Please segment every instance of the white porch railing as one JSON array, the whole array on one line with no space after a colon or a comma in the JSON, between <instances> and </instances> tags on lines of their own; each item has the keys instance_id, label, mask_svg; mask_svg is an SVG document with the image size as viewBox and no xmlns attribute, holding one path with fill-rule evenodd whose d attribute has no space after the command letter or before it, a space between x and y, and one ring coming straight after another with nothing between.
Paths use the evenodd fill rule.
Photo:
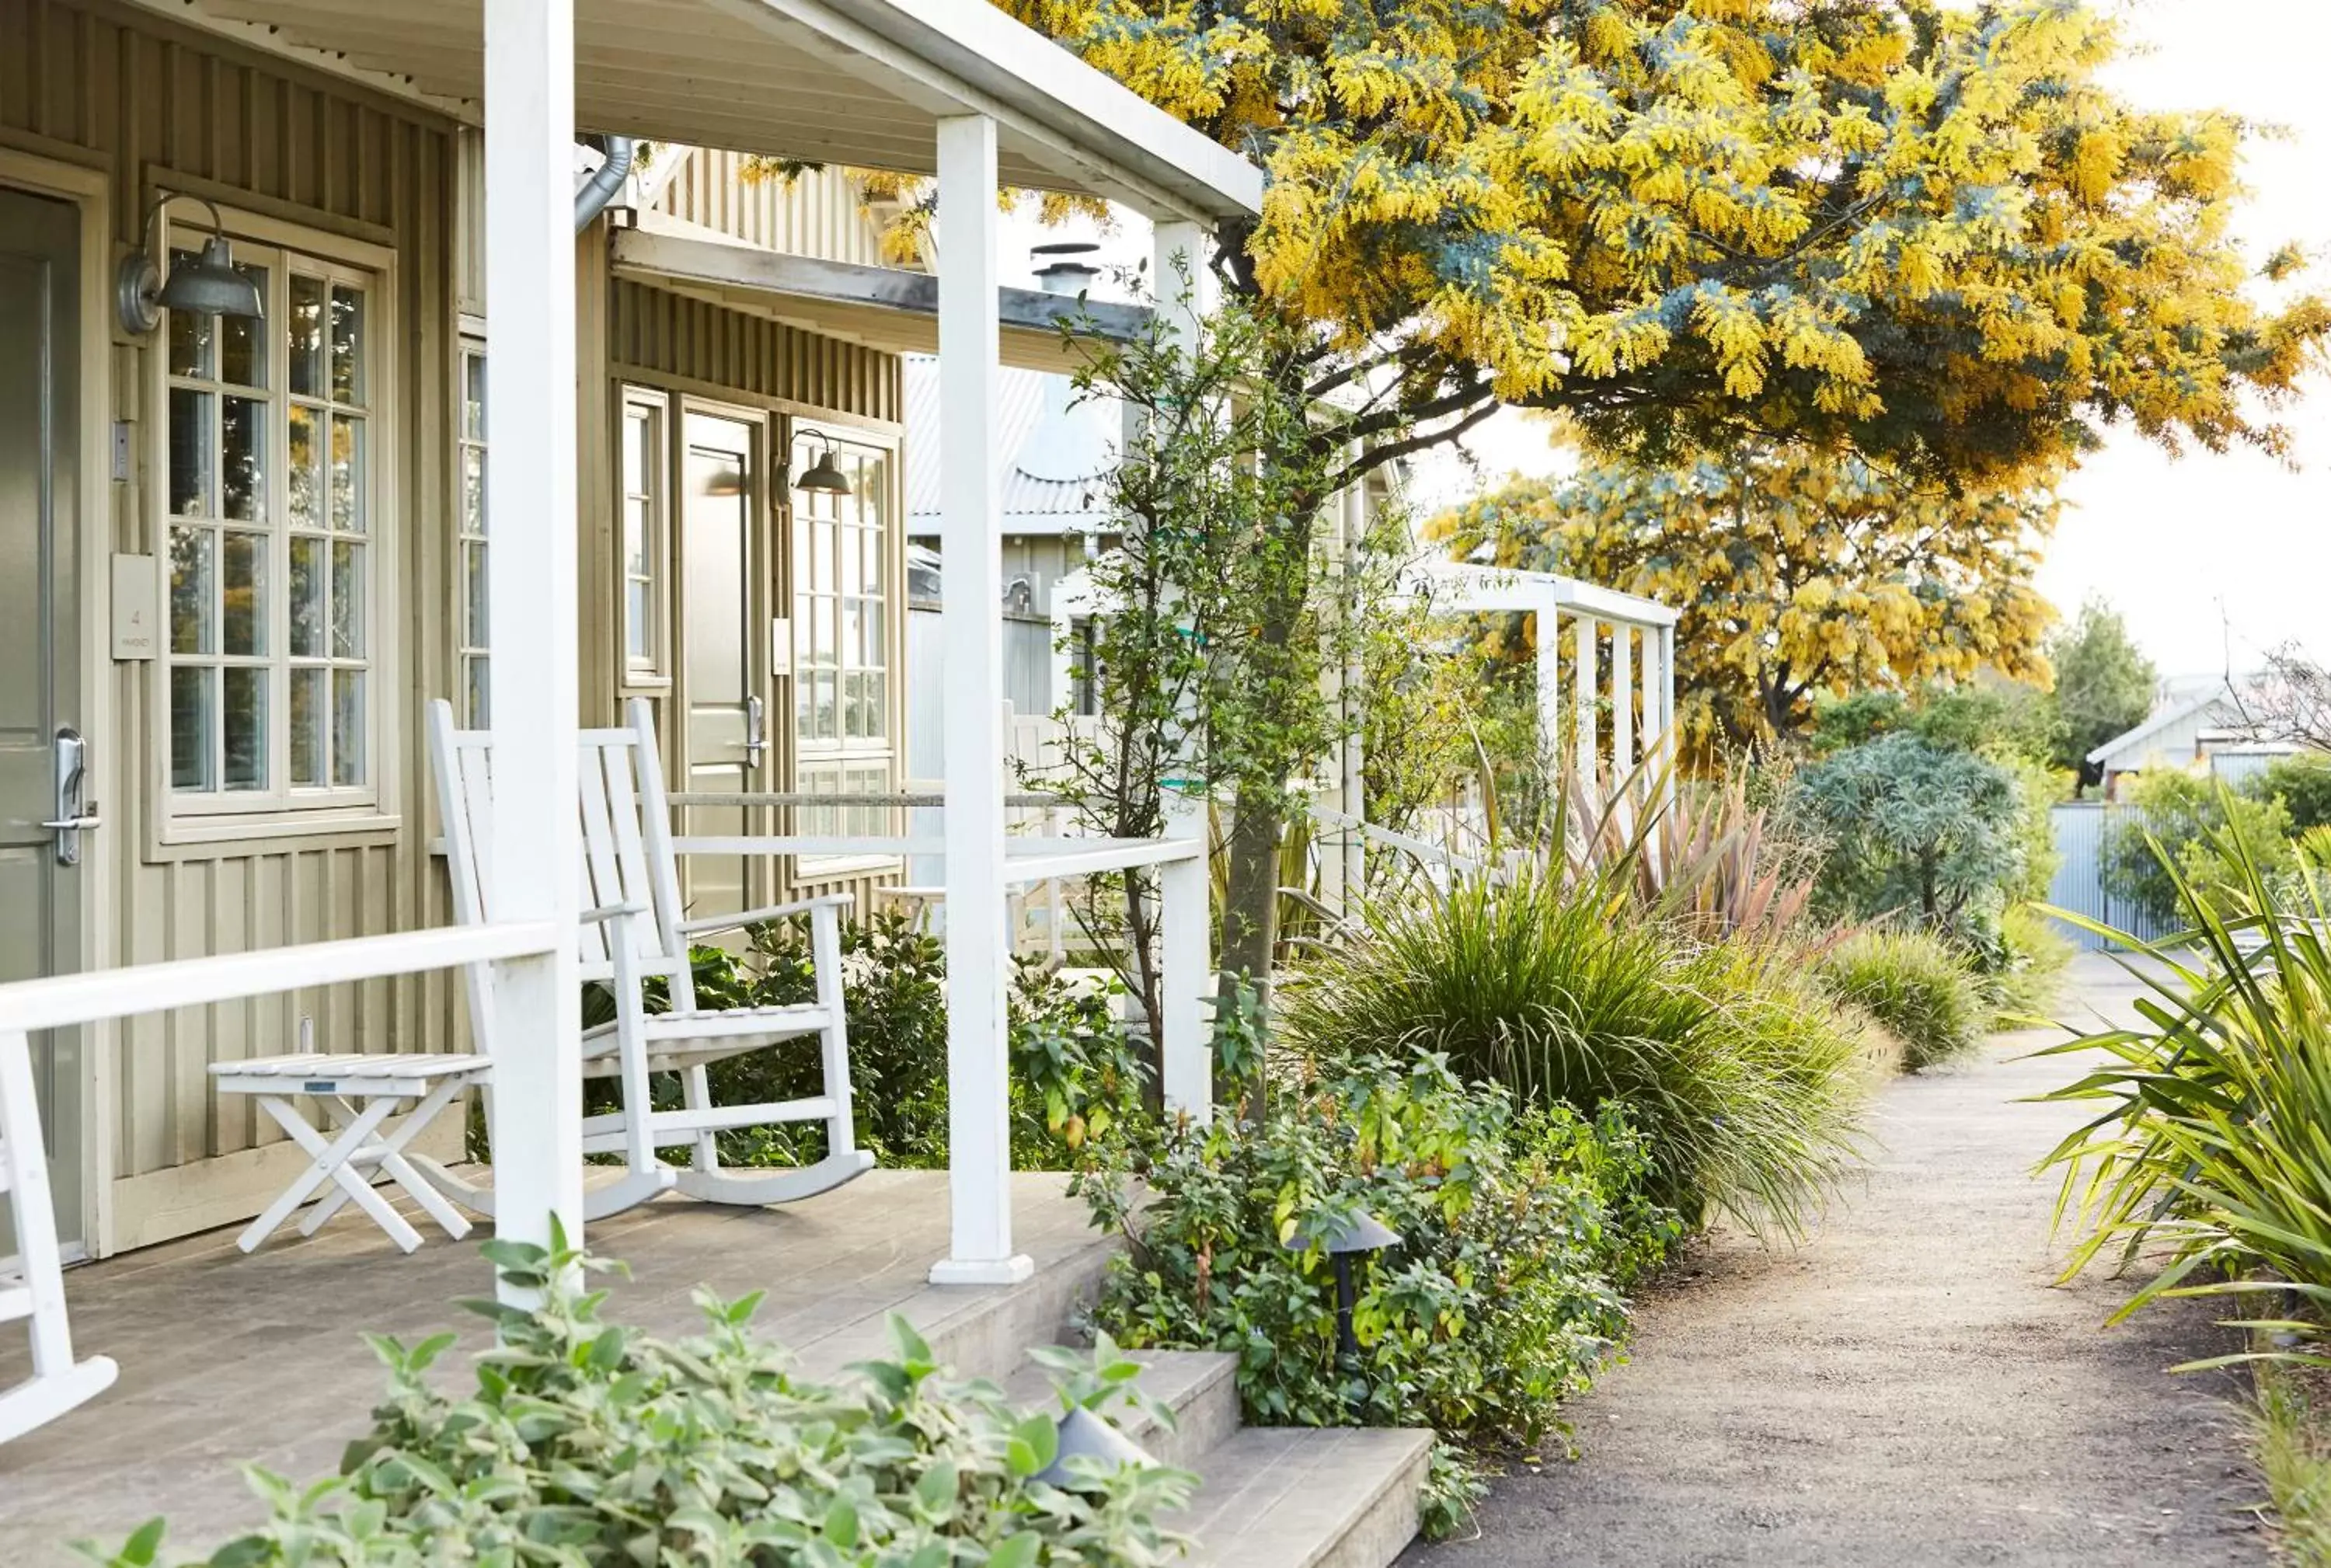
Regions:
<instances>
[{"instance_id":1,"label":"white porch railing","mask_svg":"<svg viewBox=\"0 0 2331 1568\"><path fill-rule=\"evenodd\" d=\"M1204 804L1174 796L1166 836L1150 839L1030 833L1006 835L1002 868L992 898L966 908L947 890L949 944L962 922L974 922L1003 938L1010 889L1041 884L1051 886L1055 927L1060 917L1059 883L1145 866L1157 869L1161 918L1163 1095L1167 1108L1204 1123L1212 1112L1211 1060L1204 1009L1211 987L1209 889ZM948 839L923 832L900 835L834 834L677 835L672 845L680 856L896 856L947 862ZM668 798L677 808L699 805L824 808L861 803L921 811L945 807L946 794L925 792L855 795L676 792ZM991 1088L1004 1104L1004 1041L999 1034L993 1059L980 1064L994 1075ZM1061 807L1049 797L1012 795L1007 802L1035 801L1056 818ZM964 1084L951 1075L951 1093L962 1092Z\"/></svg>"},{"instance_id":2,"label":"white porch railing","mask_svg":"<svg viewBox=\"0 0 2331 1568\"><path fill-rule=\"evenodd\" d=\"M112 1383L114 1364L103 1356L75 1362L65 1298L45 1150L30 1069L29 1036L35 1032L300 989L549 955L573 937L553 922L515 922L479 927L433 929L40 978L0 985L0 1190L5 1190L17 1248L12 1269L0 1259L0 1322L28 1321L33 1368L31 1378L0 1393L0 1443L55 1418Z\"/></svg>"}]
</instances>

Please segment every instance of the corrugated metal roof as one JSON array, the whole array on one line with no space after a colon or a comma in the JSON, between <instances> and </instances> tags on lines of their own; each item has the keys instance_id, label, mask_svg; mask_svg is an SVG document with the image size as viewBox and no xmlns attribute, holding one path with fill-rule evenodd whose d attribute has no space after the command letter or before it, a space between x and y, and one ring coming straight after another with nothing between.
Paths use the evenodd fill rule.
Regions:
<instances>
[{"instance_id":1,"label":"corrugated metal roof","mask_svg":"<svg viewBox=\"0 0 2331 1568\"><path fill-rule=\"evenodd\" d=\"M1001 487L1002 533L1057 533L1099 526L1105 502L1101 482L1114 454L1114 419L1108 404L1089 401L1070 405L1068 375L1007 367L999 371L998 436L1010 459ZM909 533L930 536L938 532L941 493L937 360L930 356L909 355L903 359Z\"/></svg>"}]
</instances>

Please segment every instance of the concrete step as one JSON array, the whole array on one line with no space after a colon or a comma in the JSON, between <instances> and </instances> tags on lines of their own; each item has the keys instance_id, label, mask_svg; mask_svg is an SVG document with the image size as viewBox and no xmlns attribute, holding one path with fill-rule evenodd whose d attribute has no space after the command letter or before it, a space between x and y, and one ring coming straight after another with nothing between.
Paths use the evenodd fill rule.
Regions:
<instances>
[{"instance_id":1,"label":"concrete step","mask_svg":"<svg viewBox=\"0 0 2331 1568\"><path fill-rule=\"evenodd\" d=\"M1205 1455L1231 1438L1240 1426L1240 1403L1235 1380L1236 1356L1223 1353L1145 1349L1128 1354L1145 1368L1138 1382L1144 1392L1171 1411L1175 1421L1170 1430L1147 1413L1116 1406L1109 1412L1110 1421L1159 1463L1194 1470ZM1005 1391L1022 1409L1053 1408L1057 1401L1043 1369L1030 1362L1005 1382Z\"/></svg>"},{"instance_id":2,"label":"concrete step","mask_svg":"<svg viewBox=\"0 0 2331 1568\"><path fill-rule=\"evenodd\" d=\"M1428 1430L1242 1428L1197 1460L1201 1488L1185 1516L1168 1522L1198 1542L1188 1561L1196 1568L1386 1568L1417 1533L1419 1496L1435 1435Z\"/></svg>"},{"instance_id":3,"label":"concrete step","mask_svg":"<svg viewBox=\"0 0 2331 1568\"><path fill-rule=\"evenodd\" d=\"M810 1376L838 1377L850 1363L887 1357L890 1353L887 1317L893 1310L905 1317L929 1344L935 1360L963 1376L1007 1382L1024 1364L1029 1346L1079 1343L1073 1320L1095 1300L1110 1259L1121 1245L1113 1238L1080 1239L1043 1261L1031 1278L1016 1285L990 1287L925 1286L910 1289L799 1349L799 1364Z\"/></svg>"}]
</instances>

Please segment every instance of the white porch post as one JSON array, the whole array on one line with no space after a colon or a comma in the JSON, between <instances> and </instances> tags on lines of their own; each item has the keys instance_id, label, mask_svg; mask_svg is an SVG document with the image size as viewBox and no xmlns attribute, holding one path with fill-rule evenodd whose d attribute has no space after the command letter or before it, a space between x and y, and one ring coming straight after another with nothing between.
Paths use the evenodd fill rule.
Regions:
<instances>
[{"instance_id":1,"label":"white porch post","mask_svg":"<svg viewBox=\"0 0 2331 1568\"><path fill-rule=\"evenodd\" d=\"M1595 775L1597 749L1595 707L1599 682L1597 671L1597 621L1583 613L1574 620L1575 669L1574 678L1576 705L1576 757L1580 773L1590 784Z\"/></svg>"},{"instance_id":2,"label":"white porch post","mask_svg":"<svg viewBox=\"0 0 2331 1568\"><path fill-rule=\"evenodd\" d=\"M1663 802L1671 802L1674 796L1676 774L1680 767L1679 737L1676 734L1675 679L1676 628L1672 623L1660 628L1658 634L1658 648L1660 755L1666 773L1660 794Z\"/></svg>"},{"instance_id":3,"label":"white porch post","mask_svg":"<svg viewBox=\"0 0 2331 1568\"><path fill-rule=\"evenodd\" d=\"M1610 681L1613 705L1612 729L1613 773L1614 781L1622 777L1635 765L1634 690L1632 655L1635 628L1628 622L1613 622L1612 632L1612 663Z\"/></svg>"},{"instance_id":4,"label":"white porch post","mask_svg":"<svg viewBox=\"0 0 2331 1568\"><path fill-rule=\"evenodd\" d=\"M577 918L576 374L573 153L573 0L494 0L484 7L486 262L493 334L485 417L490 451L487 502L495 534L489 556L489 610L496 647L491 670L493 798L488 914L496 921L546 921L572 931ZM553 953L495 965L491 1048L496 1063L491 1132L500 1236L547 1243L555 1216L573 1243L582 1241L581 1104L576 952L570 941Z\"/></svg>"},{"instance_id":5,"label":"white porch post","mask_svg":"<svg viewBox=\"0 0 2331 1568\"><path fill-rule=\"evenodd\" d=\"M943 119L937 124L937 152L940 233L947 259L938 275L945 669L944 742L951 1228L950 1255L933 1266L929 1278L938 1284L1012 1284L1032 1275L1032 1259L1013 1251L1010 1186L1006 994L1009 950L1004 930L1004 757L997 715L1003 710L1002 572L995 410L999 355L995 126L989 118L974 115Z\"/></svg>"},{"instance_id":6,"label":"white porch post","mask_svg":"<svg viewBox=\"0 0 2331 1568\"><path fill-rule=\"evenodd\" d=\"M1546 766L1557 766L1560 759L1561 685L1560 620L1553 593L1541 589L1537 594L1537 646L1535 665L1537 708L1539 728L1539 755Z\"/></svg>"},{"instance_id":7,"label":"white porch post","mask_svg":"<svg viewBox=\"0 0 2331 1568\"><path fill-rule=\"evenodd\" d=\"M1204 1002L1214 984L1209 956L1211 879L1204 854L1159 867L1160 931L1161 1093L1167 1111L1185 1113L1202 1125L1212 1118L1211 1059ZM1158 318L1187 352L1196 349L1209 299L1209 232L1199 223L1158 215L1153 225L1152 288ZM1166 791L1167 837L1204 839L1207 807L1192 777L1159 782ZM1198 757L1182 758L1185 774L1199 772Z\"/></svg>"}]
</instances>

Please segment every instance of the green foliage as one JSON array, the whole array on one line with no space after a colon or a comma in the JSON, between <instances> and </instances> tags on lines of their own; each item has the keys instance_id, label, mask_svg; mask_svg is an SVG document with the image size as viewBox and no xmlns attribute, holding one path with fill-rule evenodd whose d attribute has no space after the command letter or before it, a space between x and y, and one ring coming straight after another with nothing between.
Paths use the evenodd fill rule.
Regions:
<instances>
[{"instance_id":1,"label":"green foliage","mask_svg":"<svg viewBox=\"0 0 2331 1568\"><path fill-rule=\"evenodd\" d=\"M939 1169L948 1162L945 946L897 912L882 911L866 920L844 919L841 935L857 1141L888 1168ZM1022 961L1008 997L1012 1074L1011 1136L1018 1168L1052 1168L1065 1164L1088 1136L1099 1136L1138 1113L1153 1073L1114 1015L1115 989L1073 986L1038 962ZM713 1007L794 1004L815 998L815 974L806 919L796 917L755 928L744 952L700 946L691 955L699 1002ZM746 1052L709 1068L716 1098L737 1104L788 1099L822 1093L821 1069L814 1050ZM812 1164L823 1154L823 1126L812 1122L721 1133L721 1159L739 1166ZM652 1084L659 1106L680 1103L678 1078L667 1075ZM612 1016L612 1000L597 990L586 994L586 1021ZM669 1004L660 983L651 983L651 1012ZM613 1105L613 1086L593 1085L594 1093Z\"/></svg>"},{"instance_id":2,"label":"green foliage","mask_svg":"<svg viewBox=\"0 0 2331 1568\"><path fill-rule=\"evenodd\" d=\"M1992 1008L1991 1026L1997 1029L2029 1029L2049 1022L2065 972L2075 955L2075 945L2031 903L2020 903L2009 906L2000 926L2002 961L1979 977Z\"/></svg>"},{"instance_id":3,"label":"green foliage","mask_svg":"<svg viewBox=\"0 0 2331 1568\"><path fill-rule=\"evenodd\" d=\"M2060 629L2048 644L2048 657L2055 670L2054 703L2059 732L2052 759L2059 767L2072 771L2082 786L2099 782L2100 767L2087 761L2088 751L2143 722L2150 709L2158 681L2155 667L2133 641L2120 615L2101 600L2091 597L2069 626Z\"/></svg>"},{"instance_id":4,"label":"green foliage","mask_svg":"<svg viewBox=\"0 0 2331 1568\"><path fill-rule=\"evenodd\" d=\"M1053 784L1113 836L1154 837L1165 827L1160 785L1169 780L1195 781L1237 803L1227 841L1227 896L1219 902L1223 971L1268 978L1277 936L1280 841L1301 781L1346 730L1342 711L1326 699L1322 672L1342 665L1359 582L1352 559L1332 575L1326 566L1334 540L1320 524L1350 443L1337 435L1349 413L1337 405L1314 404L1270 373L1299 347L1286 321L1232 299L1194 330L1177 330L1161 311L1147 335L1122 344L1088 336L1070 339L1088 362L1075 375L1080 394L1108 396L1128 416L1119 454L1100 481L1096 509L1109 516L1123 543L1088 565L1091 591L1111 609L1096 622L1094 654L1097 706L1111 721L1095 740L1070 746ZM1157 913L1150 873L1118 879L1125 901L1126 979L1157 1020ZM1185 301L1194 289L1185 270L1177 285Z\"/></svg>"},{"instance_id":5,"label":"green foliage","mask_svg":"<svg viewBox=\"0 0 2331 1568\"><path fill-rule=\"evenodd\" d=\"M840 1384L817 1384L788 1371L786 1354L748 1331L758 1293L729 1302L699 1290L704 1332L674 1343L602 1320L603 1296L565 1283L587 1259L499 1240L482 1249L508 1277L546 1289L536 1311L474 1304L496 1323L498 1345L479 1359L474 1390L456 1398L427 1375L453 1341L444 1334L412 1345L372 1335L391 1385L368 1433L348 1445L340 1475L303 1487L255 1468L248 1472L272 1518L209 1557L212 1568L432 1568L456 1563L628 1568L643 1563L794 1563L819 1568L941 1568L975 1562L994 1568L1135 1568L1168 1562L1182 1545L1156 1519L1189 1498L1195 1478L1161 1466L1104 1469L1080 1459L1062 1486L1035 1478L1057 1453L1054 1415L1013 1410L992 1383L954 1381L903 1319L891 1318L892 1354ZM1090 1357L1055 1356L1063 1400L1098 1410L1130 1395L1137 1368L1105 1340ZM114 1554L84 1546L90 1560L124 1568L152 1562L162 1535L157 1521Z\"/></svg>"},{"instance_id":6,"label":"green foliage","mask_svg":"<svg viewBox=\"0 0 2331 1568\"><path fill-rule=\"evenodd\" d=\"M2193 948L2146 948L2155 964L2134 970L2147 990L2137 1001L2138 1024L2077 1038L2054 1050L2107 1058L2049 1098L2101 1105L2098 1115L2060 1142L2047 1162L2064 1174L2057 1217L2078 1231L2067 1278L2107 1253L2157 1269L2115 1320L2165 1297L2231 1295L2258 1303L2240 1326L2270 1336L2260 1348L2194 1364L2267 1358L2331 1367L2324 1310L2331 1302L2331 956L2326 906L2309 891L2297 917L2282 913L2283 896L2238 832L2218 829L2212 845L2234 873L2230 884L2209 893L2173 871Z\"/></svg>"},{"instance_id":7,"label":"green foliage","mask_svg":"<svg viewBox=\"0 0 2331 1568\"><path fill-rule=\"evenodd\" d=\"M844 919L842 928L842 967L858 1142L883 1166L925 1168L945 1165L947 1136L945 966L943 945L897 911L882 910L864 920ZM815 974L807 923L796 917L754 928L748 953L733 958L723 950L699 949L696 966L699 994L704 996L708 971L719 974L722 1005L790 1005L815 1000ZM715 1063L709 1069L717 1098L747 1104L822 1093L821 1069L813 1050L752 1051ZM776 1129L749 1129L723 1136L740 1164L786 1164L822 1157L823 1129L813 1123Z\"/></svg>"},{"instance_id":8,"label":"green foliage","mask_svg":"<svg viewBox=\"0 0 2331 1568\"><path fill-rule=\"evenodd\" d=\"M1819 891L1823 906L1842 917L1867 918L1898 913L1976 947L1994 943L1996 922L2011 890L2022 888L2028 869L2026 843L2019 830L2024 804L2014 776L1999 765L1965 750L1944 747L1911 731L1897 731L1831 755L1798 773L1793 796L1798 812L1831 845Z\"/></svg>"},{"instance_id":9,"label":"green foliage","mask_svg":"<svg viewBox=\"0 0 2331 1568\"><path fill-rule=\"evenodd\" d=\"M1913 1072L1974 1054L1981 1046L1990 1011L1978 982L1959 952L1939 937L1922 930L1871 929L1856 935L1822 956L1815 969L1816 981L1826 993L1865 1012L1902 1045L1904 1069Z\"/></svg>"},{"instance_id":10,"label":"green foliage","mask_svg":"<svg viewBox=\"0 0 2331 1568\"><path fill-rule=\"evenodd\" d=\"M1889 689L1864 690L1815 702L1810 742L1815 756L1825 756L1904 730L1943 748L1972 751L2000 760L2011 757L2046 761L2055 750L2058 721L2048 694L2022 682L1981 678L1967 683L1929 686L1913 697Z\"/></svg>"},{"instance_id":11,"label":"green foliage","mask_svg":"<svg viewBox=\"0 0 2331 1568\"><path fill-rule=\"evenodd\" d=\"M2255 1370L2257 1402L2251 1422L2253 1456L2273 1501L2279 1556L2301 1568L2325 1568L2331 1563L2331 1411L2325 1410L2320 1379L2299 1370L2262 1363Z\"/></svg>"},{"instance_id":12,"label":"green foliage","mask_svg":"<svg viewBox=\"0 0 2331 1568\"><path fill-rule=\"evenodd\" d=\"M2166 768L2140 774L2129 795L2133 813L2109 825L2101 851L2101 880L2107 894L2134 903L2158 922L2175 918L2182 903L2181 879L2207 898L2239 886L2242 875L2225 850L2237 841L2258 863L2269 884L2279 887L2297 880L2299 868L2289 813L2279 798L2262 799L2229 790L2218 781Z\"/></svg>"},{"instance_id":13,"label":"green foliage","mask_svg":"<svg viewBox=\"0 0 2331 1568\"><path fill-rule=\"evenodd\" d=\"M2303 834L2315 828L2331 825L2331 757L2319 753L2307 752L2273 759L2260 776L2243 782L2243 793L2258 799L2280 802L2285 811L2293 834Z\"/></svg>"},{"instance_id":14,"label":"green foliage","mask_svg":"<svg viewBox=\"0 0 2331 1568\"><path fill-rule=\"evenodd\" d=\"M1652 1194L1695 1221L1711 1203L1751 1224L1793 1231L1851 1161L1863 1081L1857 1041L1825 1005L1787 975L1785 965L1748 943L1701 944L1627 913L1627 893L1602 880L1572 889L1562 874L1523 867L1508 879L1461 878L1448 893L1372 910L1369 931L1291 974L1280 1013L1280 1032L1295 1048L1325 1057L1346 1051L1449 1059L1460 1076L1502 1084L1525 1107L1570 1106L1590 1116L1620 1104L1642 1130L1652 1163Z\"/></svg>"},{"instance_id":15,"label":"green foliage","mask_svg":"<svg viewBox=\"0 0 2331 1568\"><path fill-rule=\"evenodd\" d=\"M1536 1446L1558 1431L1557 1402L1585 1387L1627 1332L1622 1290L1661 1259L1679 1226L1645 1192L1650 1151L1616 1107L1590 1118L1560 1107L1518 1113L1502 1089L1462 1083L1443 1059L1360 1057L1319 1061L1318 1077L1277 1087L1261 1120L1220 1117L1210 1128L1177 1126L1138 1182L1121 1165L1080 1177L1098 1223L1124 1234L1129 1250L1112 1262L1094 1317L1127 1345L1214 1349L1236 1354L1241 1394L1250 1420L1274 1425L1428 1425L1470 1449ZM1321 1240L1364 1211L1402 1237L1390 1250L1356 1257L1357 1364L1338 1364L1334 1272ZM1462 1467L1449 1467L1435 1506L1451 1525L1470 1483Z\"/></svg>"}]
</instances>

